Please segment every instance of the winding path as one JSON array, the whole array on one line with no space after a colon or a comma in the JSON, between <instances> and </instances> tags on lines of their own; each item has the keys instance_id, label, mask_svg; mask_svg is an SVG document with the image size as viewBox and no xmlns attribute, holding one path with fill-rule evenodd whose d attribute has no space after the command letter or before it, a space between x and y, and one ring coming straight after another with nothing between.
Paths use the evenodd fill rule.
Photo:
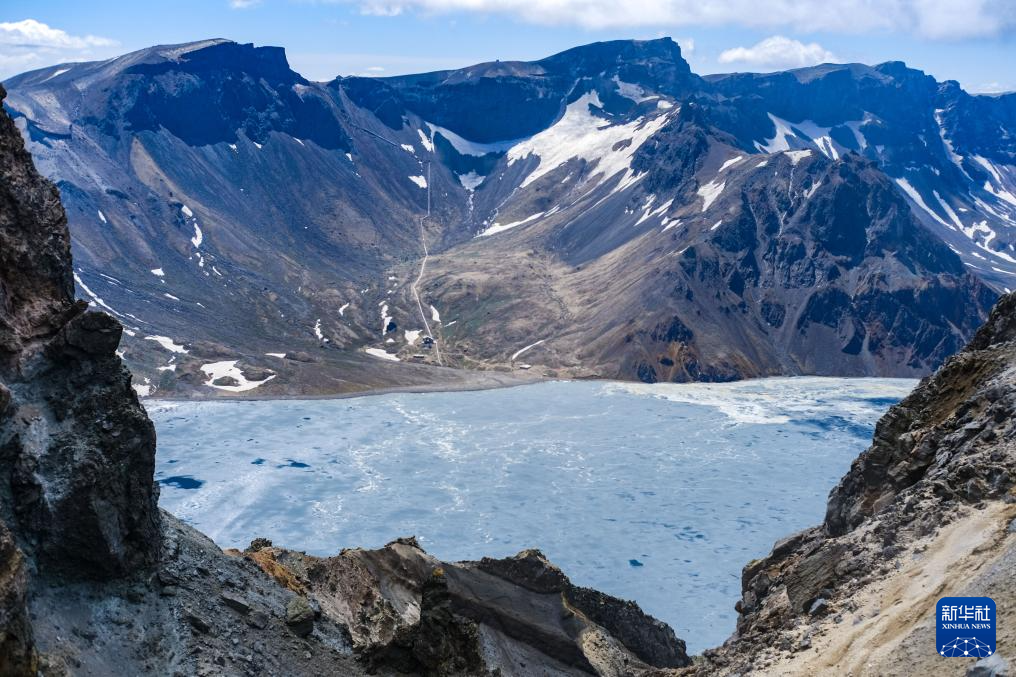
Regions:
<instances>
[{"instance_id":1,"label":"winding path","mask_svg":"<svg viewBox=\"0 0 1016 677\"><path fill-rule=\"evenodd\" d=\"M431 210L431 164L428 160L426 181L427 187L427 210L426 214L418 218L418 226L421 245L423 253L419 274L410 286L412 292L419 310L420 316L428 336L434 341L433 345L438 364L444 366L438 342L434 337L429 323L426 316L418 290L418 286L422 280L429 257L429 252L426 242L426 235L424 229L424 221L430 216Z\"/></svg>"}]
</instances>

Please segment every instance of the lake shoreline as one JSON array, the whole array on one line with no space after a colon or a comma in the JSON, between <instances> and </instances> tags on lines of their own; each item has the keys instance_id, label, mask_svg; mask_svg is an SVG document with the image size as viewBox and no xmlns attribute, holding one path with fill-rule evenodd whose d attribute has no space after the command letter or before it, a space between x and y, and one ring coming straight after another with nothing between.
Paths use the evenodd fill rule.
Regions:
<instances>
[{"instance_id":1,"label":"lake shoreline","mask_svg":"<svg viewBox=\"0 0 1016 677\"><path fill-rule=\"evenodd\" d=\"M235 395L163 396L142 397L141 404L164 402L210 402L225 401L232 402L255 401L302 401L337 400L380 396L394 394L419 394L485 391L559 381L592 380L588 379L549 378L541 376L523 377L506 375L497 379L479 379L475 382L451 383L438 383L377 388L342 393L306 394Z\"/></svg>"}]
</instances>

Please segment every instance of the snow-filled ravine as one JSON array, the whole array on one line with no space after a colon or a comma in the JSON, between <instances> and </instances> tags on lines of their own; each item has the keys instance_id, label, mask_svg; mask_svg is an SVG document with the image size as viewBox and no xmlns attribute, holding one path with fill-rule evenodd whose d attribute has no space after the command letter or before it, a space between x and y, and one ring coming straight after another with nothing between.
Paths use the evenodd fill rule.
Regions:
<instances>
[{"instance_id":1,"label":"snow-filled ravine","mask_svg":"<svg viewBox=\"0 0 1016 677\"><path fill-rule=\"evenodd\" d=\"M721 643L734 629L742 565L768 552L775 540L822 520L828 492L869 440L876 420L915 385L915 381L887 379L778 378L719 385L633 384L609 382L553 382L489 391L391 395L314 401L148 402L158 433L157 478L162 485L161 505L207 533L223 547L243 547L259 535L285 546L325 556L351 546L378 547L399 536L415 534L427 551L446 561L510 555L528 547L539 547L577 583L637 601L646 611L671 624L694 652Z\"/></svg>"}]
</instances>

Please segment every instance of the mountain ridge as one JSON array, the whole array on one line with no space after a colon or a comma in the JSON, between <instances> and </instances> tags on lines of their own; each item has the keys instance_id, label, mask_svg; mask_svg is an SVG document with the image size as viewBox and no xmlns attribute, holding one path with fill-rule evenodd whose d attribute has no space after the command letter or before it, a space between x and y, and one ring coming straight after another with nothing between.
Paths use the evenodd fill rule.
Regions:
<instances>
[{"instance_id":1,"label":"mountain ridge","mask_svg":"<svg viewBox=\"0 0 1016 677\"><path fill-rule=\"evenodd\" d=\"M827 65L781 74L698 77L674 41L667 39L587 44L535 62L491 62L456 70L383 78L341 77L317 84L290 70L283 51L216 40L152 48L121 57L112 77L96 79L102 67L44 69L12 79L8 104L44 173L56 180L68 204L81 282L127 323L126 357L152 393L210 395L255 382L258 394L323 393L464 378L440 366L522 374L529 365L511 357L524 348L538 375L664 380L725 379L778 374L924 375L967 340L1016 269L1016 175L1004 140L989 152L975 121L983 114L1012 127L1006 98L986 102L894 61L877 66ZM225 361L247 376L217 385L207 376ZM894 226L851 231L850 223L881 221ZM923 251L953 251L914 259L918 240ZM300 353L313 362L271 357ZM857 196L884 195L876 205ZM317 364L312 379L300 364Z\"/></svg>"}]
</instances>

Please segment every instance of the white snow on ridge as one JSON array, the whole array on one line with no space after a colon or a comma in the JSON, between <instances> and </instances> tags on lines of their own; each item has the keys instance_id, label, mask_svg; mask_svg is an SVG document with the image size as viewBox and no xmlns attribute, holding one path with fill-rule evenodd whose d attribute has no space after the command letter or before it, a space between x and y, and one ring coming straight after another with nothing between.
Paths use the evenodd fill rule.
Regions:
<instances>
[{"instance_id":1,"label":"white snow on ridge","mask_svg":"<svg viewBox=\"0 0 1016 677\"><path fill-rule=\"evenodd\" d=\"M422 129L417 129L418 133L421 140L421 144L428 152L433 153L435 148L431 139Z\"/></svg>"},{"instance_id":2,"label":"white snow on ridge","mask_svg":"<svg viewBox=\"0 0 1016 677\"><path fill-rule=\"evenodd\" d=\"M802 160L810 156L812 152L809 150L796 150L792 151L786 151L784 154L790 159L793 166L796 166Z\"/></svg>"},{"instance_id":3,"label":"white snow on ridge","mask_svg":"<svg viewBox=\"0 0 1016 677\"><path fill-rule=\"evenodd\" d=\"M722 172L727 169L727 168L736 164L742 160L745 156L737 156L724 162L719 168L718 172Z\"/></svg>"},{"instance_id":4,"label":"white snow on ridge","mask_svg":"<svg viewBox=\"0 0 1016 677\"><path fill-rule=\"evenodd\" d=\"M440 323L441 321L441 317L439 312L434 305L430 305L431 315L432 321Z\"/></svg>"},{"instance_id":5,"label":"white snow on ridge","mask_svg":"<svg viewBox=\"0 0 1016 677\"><path fill-rule=\"evenodd\" d=\"M544 343L546 339L542 339L521 349L517 351L509 359L513 361L523 354L531 349Z\"/></svg>"},{"instance_id":6,"label":"white snow on ridge","mask_svg":"<svg viewBox=\"0 0 1016 677\"><path fill-rule=\"evenodd\" d=\"M280 359L284 359L285 357L285 353L279 353L269 352L264 355L274 357Z\"/></svg>"},{"instance_id":7,"label":"white snow on ridge","mask_svg":"<svg viewBox=\"0 0 1016 677\"><path fill-rule=\"evenodd\" d=\"M474 237L482 237L494 235L498 233L506 231L516 227L538 219L544 215L544 212L539 212L519 221L512 222L504 224L500 224L496 222L492 225L479 233Z\"/></svg>"},{"instance_id":8,"label":"white snow on ridge","mask_svg":"<svg viewBox=\"0 0 1016 677\"><path fill-rule=\"evenodd\" d=\"M520 139L488 143L483 143L471 141L447 129L428 122L424 123L430 128L432 135L439 132L452 146L459 154L480 157L492 153L503 153L519 143ZM428 150L433 150L432 142ZM421 129L420 134L424 135Z\"/></svg>"},{"instance_id":9,"label":"white snow on ridge","mask_svg":"<svg viewBox=\"0 0 1016 677\"><path fill-rule=\"evenodd\" d=\"M898 177L895 181L908 197L920 208L934 219L938 223L948 228L952 227L946 222L935 212L931 209L916 189L911 185L907 179Z\"/></svg>"},{"instance_id":10,"label":"white snow on ridge","mask_svg":"<svg viewBox=\"0 0 1016 677\"><path fill-rule=\"evenodd\" d=\"M617 86L617 93L621 96L629 99L637 103L660 98L655 95L647 95L641 86L632 83L628 83L620 80L618 75L614 74L613 81Z\"/></svg>"},{"instance_id":11,"label":"white snow on ridge","mask_svg":"<svg viewBox=\"0 0 1016 677\"><path fill-rule=\"evenodd\" d=\"M155 276L160 278L165 276L164 270L160 267L160 268L151 269L151 273Z\"/></svg>"},{"instance_id":12,"label":"white snow on ridge","mask_svg":"<svg viewBox=\"0 0 1016 677\"><path fill-rule=\"evenodd\" d=\"M242 392L254 389L275 378L275 373L260 381L250 381L243 374L242 370L236 367L238 360L223 361L205 364L199 368L209 377L204 385L225 391L234 392ZM226 377L233 378L238 385L216 385L214 381Z\"/></svg>"},{"instance_id":13,"label":"white snow on ridge","mask_svg":"<svg viewBox=\"0 0 1016 677\"><path fill-rule=\"evenodd\" d=\"M419 188L424 189L427 187L427 182L425 177L421 175L422 176L408 176L409 180L416 184Z\"/></svg>"},{"instance_id":14,"label":"white snow on ridge","mask_svg":"<svg viewBox=\"0 0 1016 677\"><path fill-rule=\"evenodd\" d=\"M792 150L791 138L795 140L795 146L813 145L828 158L837 160L849 150L831 137L832 127L823 127L810 120L804 120L800 122L790 122L767 112L776 129L775 135L763 143L756 142L756 146L759 150L769 153ZM862 150L868 146L867 141L859 129L865 120L843 122L853 133L858 145Z\"/></svg>"},{"instance_id":15,"label":"white snow on ridge","mask_svg":"<svg viewBox=\"0 0 1016 677\"><path fill-rule=\"evenodd\" d=\"M408 144L401 144L401 148L407 152L415 155L416 151L414 147L412 145Z\"/></svg>"},{"instance_id":16,"label":"white snow on ridge","mask_svg":"<svg viewBox=\"0 0 1016 677\"><path fill-rule=\"evenodd\" d=\"M981 156L974 155L973 159L987 171L996 184L997 188L991 185L991 181L986 181L983 186L984 190L997 198L1016 207L1016 196L1006 187L1007 183L1005 179L1004 172L1011 168L1005 167L1000 168L993 162Z\"/></svg>"},{"instance_id":17,"label":"white snow on ridge","mask_svg":"<svg viewBox=\"0 0 1016 677\"><path fill-rule=\"evenodd\" d=\"M186 205L182 205L181 211L185 217L189 218L193 218L193 213L191 209Z\"/></svg>"},{"instance_id":18,"label":"white snow on ridge","mask_svg":"<svg viewBox=\"0 0 1016 677\"><path fill-rule=\"evenodd\" d=\"M774 137L768 139L764 145L756 142L756 147L765 152L769 153L790 150L788 137L795 136L790 127L789 123L769 113L768 116L774 124L776 129Z\"/></svg>"},{"instance_id":19,"label":"white snow on ridge","mask_svg":"<svg viewBox=\"0 0 1016 677\"><path fill-rule=\"evenodd\" d=\"M474 171L468 172L470 173L458 175L457 176L461 184L466 190L473 191L482 184L486 177L480 175Z\"/></svg>"},{"instance_id":20,"label":"white snow on ridge","mask_svg":"<svg viewBox=\"0 0 1016 677\"><path fill-rule=\"evenodd\" d=\"M943 208L957 228L962 231L964 229L964 225L956 213L951 207L947 201L943 199L939 193L935 190L931 191L935 198Z\"/></svg>"},{"instance_id":21,"label":"white snow on ridge","mask_svg":"<svg viewBox=\"0 0 1016 677\"><path fill-rule=\"evenodd\" d=\"M43 80L40 82L46 82L60 75L69 71L69 68L62 68L55 71Z\"/></svg>"},{"instance_id":22,"label":"white snow on ridge","mask_svg":"<svg viewBox=\"0 0 1016 677\"><path fill-rule=\"evenodd\" d=\"M349 301L340 307L338 311L341 318L342 317L343 317L345 312L348 308L350 305Z\"/></svg>"},{"instance_id":23,"label":"white snow on ridge","mask_svg":"<svg viewBox=\"0 0 1016 677\"><path fill-rule=\"evenodd\" d=\"M397 362L402 361L397 356L379 348L365 348L364 352L374 357L386 360Z\"/></svg>"},{"instance_id":24,"label":"white snow on ridge","mask_svg":"<svg viewBox=\"0 0 1016 677\"><path fill-rule=\"evenodd\" d=\"M992 162L983 157L975 154L972 159L982 166L994 179L1000 186L1003 182L1001 174Z\"/></svg>"},{"instance_id":25,"label":"white snow on ridge","mask_svg":"<svg viewBox=\"0 0 1016 677\"><path fill-rule=\"evenodd\" d=\"M91 298L93 303L107 310L111 313L118 316L120 315L101 298L90 289L83 281L77 272L73 272L73 277L75 281L87 295Z\"/></svg>"},{"instance_id":26,"label":"white snow on ridge","mask_svg":"<svg viewBox=\"0 0 1016 677\"><path fill-rule=\"evenodd\" d=\"M508 152L508 165L536 154L540 163L522 182L521 187L525 187L555 169L576 158L596 163L595 169L590 172L591 176L599 176L601 182L625 170L630 171L631 158L642 144L663 126L670 115L662 114L650 119L642 118L626 124L615 125L590 113L590 106L603 108L596 91L590 91L568 106L563 116L549 128L514 146Z\"/></svg>"},{"instance_id":27,"label":"white snow on ridge","mask_svg":"<svg viewBox=\"0 0 1016 677\"><path fill-rule=\"evenodd\" d=\"M191 239L192 244L196 248L200 247L203 241L203 234L199 226L195 220L194 227L194 235Z\"/></svg>"},{"instance_id":28,"label":"white snow on ridge","mask_svg":"<svg viewBox=\"0 0 1016 677\"><path fill-rule=\"evenodd\" d=\"M381 320L382 318L381 329L381 336L384 337L387 332L387 328L392 318L388 313L389 309L387 302L382 301L380 304Z\"/></svg>"},{"instance_id":29,"label":"white snow on ridge","mask_svg":"<svg viewBox=\"0 0 1016 677\"><path fill-rule=\"evenodd\" d=\"M322 319L318 318L314 326L313 330L315 335L318 340L323 342L327 340L323 333L321 329L321 320Z\"/></svg>"},{"instance_id":30,"label":"white snow on ridge","mask_svg":"<svg viewBox=\"0 0 1016 677\"><path fill-rule=\"evenodd\" d=\"M650 210L652 199L647 203L644 209L643 215L637 220L635 225L638 225L650 218L663 215L668 210L669 210L673 203L673 199L672 198L655 209Z\"/></svg>"},{"instance_id":31,"label":"white snow on ridge","mask_svg":"<svg viewBox=\"0 0 1016 677\"><path fill-rule=\"evenodd\" d=\"M718 182L714 180L698 189L697 194L703 198L702 212L707 211L711 205L722 193L725 187L725 182Z\"/></svg>"},{"instance_id":32,"label":"white snow on ridge","mask_svg":"<svg viewBox=\"0 0 1016 677\"><path fill-rule=\"evenodd\" d=\"M189 352L183 346L183 345L175 343L171 338L163 336L146 336L145 340L153 341L157 343L166 350L175 353L182 354L186 354Z\"/></svg>"},{"instance_id":33,"label":"white snow on ridge","mask_svg":"<svg viewBox=\"0 0 1016 677\"><path fill-rule=\"evenodd\" d=\"M100 220L103 224L104 224L108 223L107 219L103 212L99 209L97 213Z\"/></svg>"}]
</instances>

